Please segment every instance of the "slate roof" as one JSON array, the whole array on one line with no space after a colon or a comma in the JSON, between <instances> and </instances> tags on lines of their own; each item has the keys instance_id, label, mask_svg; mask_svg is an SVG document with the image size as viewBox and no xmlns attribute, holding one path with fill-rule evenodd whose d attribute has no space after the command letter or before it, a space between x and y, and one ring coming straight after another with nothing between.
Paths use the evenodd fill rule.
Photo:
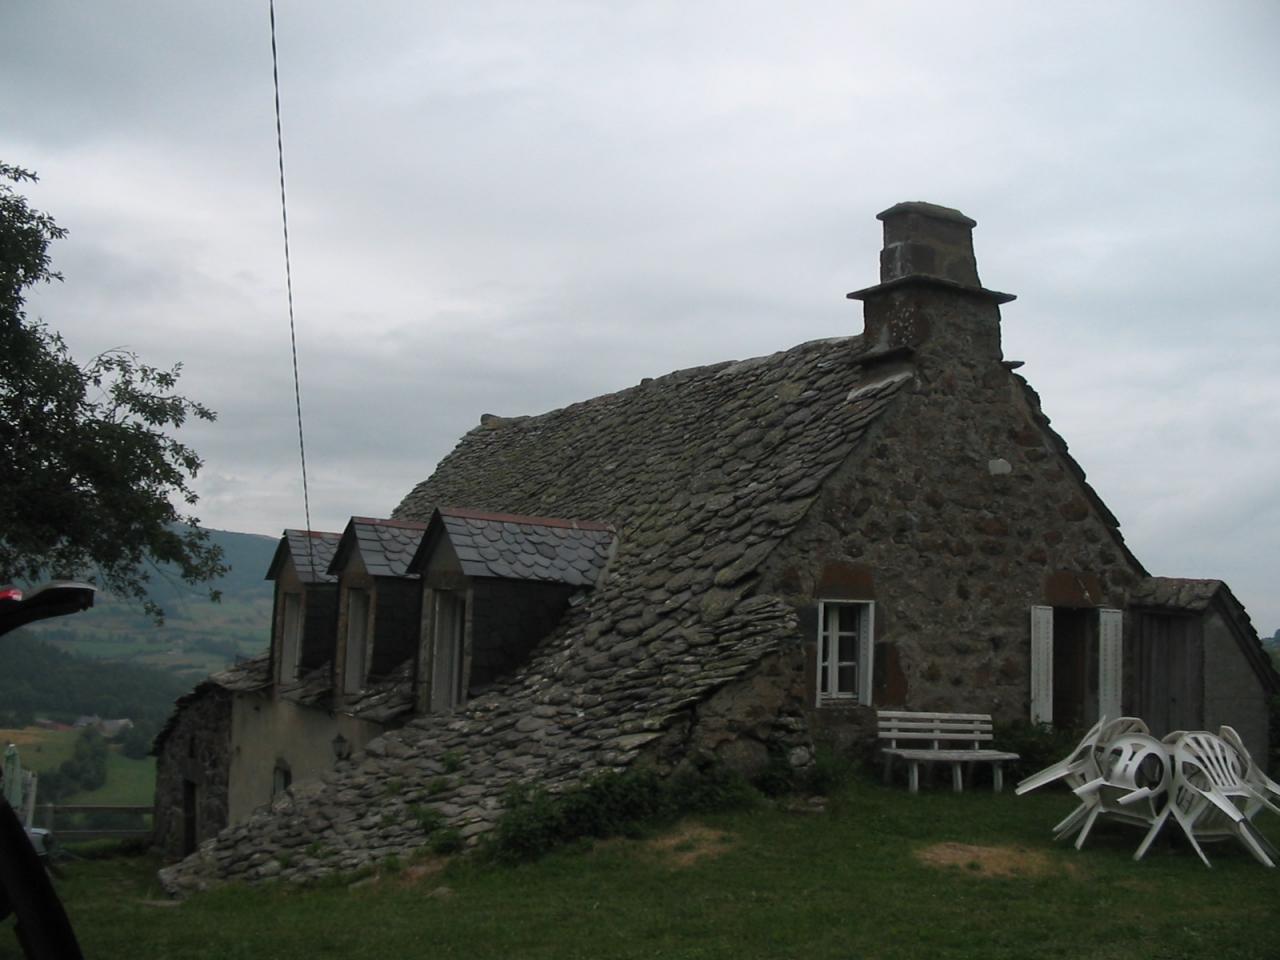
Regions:
<instances>
[{"instance_id":1,"label":"slate roof","mask_svg":"<svg viewBox=\"0 0 1280 960\"><path fill-rule=\"evenodd\" d=\"M165 724L153 740L152 753L158 756L164 743L177 724L185 707L192 702L214 691L241 692L250 692L267 688L271 685L270 654L263 654L238 663L229 668L212 674L200 683L192 690L175 701L174 708Z\"/></svg>"},{"instance_id":2,"label":"slate roof","mask_svg":"<svg viewBox=\"0 0 1280 960\"><path fill-rule=\"evenodd\" d=\"M291 558L298 576L302 583L335 583L338 576L326 572L332 561L341 537L340 533L321 531L308 531L297 529L286 529L276 550L265 578L269 580L277 579L285 558Z\"/></svg>"},{"instance_id":3,"label":"slate roof","mask_svg":"<svg viewBox=\"0 0 1280 960\"><path fill-rule=\"evenodd\" d=\"M678 724L717 690L757 668L771 654L797 650L801 640L796 614L780 597L753 594L762 563L808 513L828 476L843 464L913 381L907 372L859 362L865 341L852 337L811 342L770 356L681 371L539 416L484 419L393 512L394 519L425 524L440 507L533 517L570 518L611 525L617 537L605 579L565 612L560 624L515 671L453 713L417 715L375 739L323 781L293 786L281 802L222 832L216 843L160 874L171 891L212 876L258 878L257 852L286 838L319 838L344 852L337 863L290 867L299 874L355 867L369 858L422 844L404 797L425 790L448 821L470 838L497 820L506 787L533 779L552 791L605 770L626 769L655 739L678 735ZM781 741L809 742L805 720L798 714L767 718ZM462 761L438 793L445 755ZM374 820L360 817L361 804L376 804L383 814ZM405 789L391 795L384 785L393 778Z\"/></svg>"},{"instance_id":4,"label":"slate roof","mask_svg":"<svg viewBox=\"0 0 1280 960\"><path fill-rule=\"evenodd\" d=\"M777 544L805 517L826 477L840 466L912 379L908 374L860 364L861 336L810 342L769 356L684 370L539 416L504 419L487 416L397 508L393 517L424 521L441 507L540 517L578 518L612 525L617 537L608 576L499 690L471 702L466 712L480 720L490 710L520 709L522 699L556 700L582 736L622 750L605 749L611 760L623 764L674 715L799 636L792 608L776 597L751 597L759 567ZM432 718L417 718L409 724L431 726Z\"/></svg>"},{"instance_id":5,"label":"slate roof","mask_svg":"<svg viewBox=\"0 0 1280 960\"><path fill-rule=\"evenodd\" d=\"M340 574L352 550L357 550L369 574L373 576L417 578L418 574L409 572L409 566L414 557L427 526L425 522L352 517L341 537L338 547L328 568L330 574Z\"/></svg>"},{"instance_id":6,"label":"slate roof","mask_svg":"<svg viewBox=\"0 0 1280 960\"><path fill-rule=\"evenodd\" d=\"M1207 608L1219 591L1226 587L1221 580L1156 577L1148 577L1141 580L1130 590L1129 601L1131 606L1172 609L1190 612L1200 612Z\"/></svg>"},{"instance_id":7,"label":"slate roof","mask_svg":"<svg viewBox=\"0 0 1280 960\"><path fill-rule=\"evenodd\" d=\"M1240 649L1270 693L1280 693L1280 676L1262 645L1255 628L1245 608L1225 582L1220 580L1158 577L1147 577L1137 582L1129 593L1129 606L1137 608L1152 608L1158 610L1172 610L1198 614L1215 605L1233 628Z\"/></svg>"},{"instance_id":8,"label":"slate roof","mask_svg":"<svg viewBox=\"0 0 1280 960\"><path fill-rule=\"evenodd\" d=\"M615 537L609 525L587 521L490 513L460 508L440 508L432 519L431 528L442 528L459 559L463 573L469 576L554 582L574 586L594 586L607 563ZM429 533L424 544L432 539Z\"/></svg>"}]
</instances>

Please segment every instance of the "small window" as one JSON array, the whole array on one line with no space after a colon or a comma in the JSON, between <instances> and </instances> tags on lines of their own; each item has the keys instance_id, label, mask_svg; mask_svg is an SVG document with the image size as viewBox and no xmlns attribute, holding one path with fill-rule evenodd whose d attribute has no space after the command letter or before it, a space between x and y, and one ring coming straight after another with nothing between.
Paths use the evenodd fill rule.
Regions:
<instances>
[{"instance_id":1,"label":"small window","mask_svg":"<svg viewBox=\"0 0 1280 960\"><path fill-rule=\"evenodd\" d=\"M344 673L344 691L350 693L358 692L364 686L367 670L368 624L370 608L368 591L361 589L350 589L348 593L346 643L346 661Z\"/></svg>"},{"instance_id":2,"label":"small window","mask_svg":"<svg viewBox=\"0 0 1280 960\"><path fill-rule=\"evenodd\" d=\"M273 772L272 799L287 790L291 786L292 778L291 769L288 763L283 760L277 760Z\"/></svg>"},{"instance_id":3,"label":"small window","mask_svg":"<svg viewBox=\"0 0 1280 960\"><path fill-rule=\"evenodd\" d=\"M300 649L301 623L301 597L295 593L290 593L283 596L283 611L280 650L279 677L281 682L289 682L297 678Z\"/></svg>"},{"instance_id":4,"label":"small window","mask_svg":"<svg viewBox=\"0 0 1280 960\"><path fill-rule=\"evenodd\" d=\"M819 604L818 673L816 687L819 704L839 701L870 704L871 694L873 620L873 604L868 602L838 602L824 601Z\"/></svg>"}]
</instances>

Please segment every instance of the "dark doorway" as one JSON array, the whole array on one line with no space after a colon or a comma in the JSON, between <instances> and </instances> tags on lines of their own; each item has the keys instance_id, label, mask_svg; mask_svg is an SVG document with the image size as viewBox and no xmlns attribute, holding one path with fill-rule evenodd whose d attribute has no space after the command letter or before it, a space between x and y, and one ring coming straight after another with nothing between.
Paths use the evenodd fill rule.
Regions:
<instances>
[{"instance_id":1,"label":"dark doorway","mask_svg":"<svg viewBox=\"0 0 1280 960\"><path fill-rule=\"evenodd\" d=\"M196 850L198 840L197 833L197 785L189 780L183 780L183 802L182 806L183 828L182 855L187 856Z\"/></svg>"},{"instance_id":2,"label":"dark doorway","mask_svg":"<svg viewBox=\"0 0 1280 960\"><path fill-rule=\"evenodd\" d=\"M1053 611L1053 717L1055 726L1070 728L1090 726L1098 718L1098 656L1097 611L1092 608L1067 608L1055 607Z\"/></svg>"}]
</instances>

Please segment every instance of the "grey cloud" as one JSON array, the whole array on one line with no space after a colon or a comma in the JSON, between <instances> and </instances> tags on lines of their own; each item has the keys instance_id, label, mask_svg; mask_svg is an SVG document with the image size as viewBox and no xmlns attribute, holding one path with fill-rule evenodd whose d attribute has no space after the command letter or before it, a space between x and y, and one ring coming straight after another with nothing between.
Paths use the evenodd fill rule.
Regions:
<instances>
[{"instance_id":1,"label":"grey cloud","mask_svg":"<svg viewBox=\"0 0 1280 960\"><path fill-rule=\"evenodd\" d=\"M1006 354L1022 360L1048 411L1152 570L1228 578L1267 632L1280 626L1280 601L1274 600L1276 514L1255 479L1279 474L1275 335L1277 246L1280 65L1272 49L1280 17L1274 5L1079 4L1072 7L812 4L792 11L770 4L380 3L369 7L277 0L301 372L316 525L334 527L353 512L386 513L482 413L531 414L676 369L858 331L861 314L842 294L875 281L879 209L917 198L955 205L980 220L975 238L984 281L1021 297L1005 309ZM46 175L32 196L73 231L54 254L68 282L37 297L39 310L82 354L124 343L156 363L185 360L187 389L220 411L217 425L193 425L189 436L206 458L201 515L218 526L271 532L300 520L265 10L257 5L11 3L0 44L3 156Z\"/></svg>"}]
</instances>

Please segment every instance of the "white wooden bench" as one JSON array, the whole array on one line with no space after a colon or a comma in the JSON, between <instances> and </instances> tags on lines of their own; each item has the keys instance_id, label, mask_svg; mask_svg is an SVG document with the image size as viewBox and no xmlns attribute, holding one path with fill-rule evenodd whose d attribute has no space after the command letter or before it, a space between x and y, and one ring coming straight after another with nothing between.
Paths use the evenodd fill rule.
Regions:
<instances>
[{"instance_id":1,"label":"white wooden bench","mask_svg":"<svg viewBox=\"0 0 1280 960\"><path fill-rule=\"evenodd\" d=\"M1019 754L986 748L993 738L991 717L987 714L936 713L882 710L877 712L878 730L886 782L890 782L894 758L905 760L909 765L909 789L912 794L918 792L920 764L947 763L951 765L953 791L963 791L963 765L984 762L992 764L994 790L999 793L1003 786L1002 762L1019 759Z\"/></svg>"}]
</instances>

